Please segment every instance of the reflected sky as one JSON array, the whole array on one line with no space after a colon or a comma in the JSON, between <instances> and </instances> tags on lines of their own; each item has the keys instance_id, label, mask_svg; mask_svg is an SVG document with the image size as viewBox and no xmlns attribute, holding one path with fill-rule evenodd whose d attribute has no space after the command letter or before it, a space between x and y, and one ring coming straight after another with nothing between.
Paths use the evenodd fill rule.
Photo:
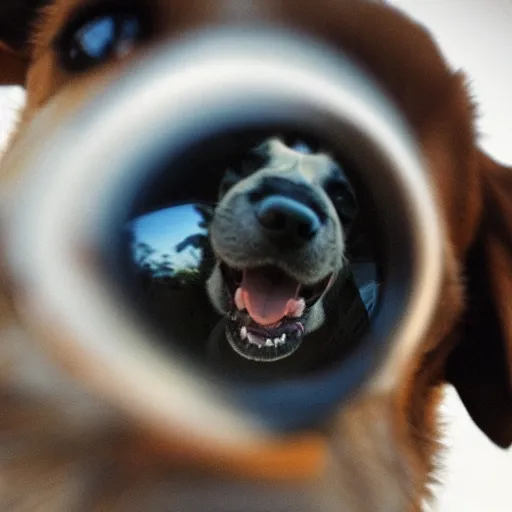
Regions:
<instances>
[{"instance_id":1,"label":"reflected sky","mask_svg":"<svg viewBox=\"0 0 512 512\"><path fill-rule=\"evenodd\" d=\"M196 266L202 255L201 250L190 245L179 251L179 245L192 235L207 235L207 230L201 227L204 218L196 210L193 204L186 204L160 210L141 216L131 222L129 226L134 234L135 258L139 257L137 245L143 243L149 245L154 251L152 258L157 261L163 259L164 255L169 255L175 267L187 267Z\"/></svg>"}]
</instances>

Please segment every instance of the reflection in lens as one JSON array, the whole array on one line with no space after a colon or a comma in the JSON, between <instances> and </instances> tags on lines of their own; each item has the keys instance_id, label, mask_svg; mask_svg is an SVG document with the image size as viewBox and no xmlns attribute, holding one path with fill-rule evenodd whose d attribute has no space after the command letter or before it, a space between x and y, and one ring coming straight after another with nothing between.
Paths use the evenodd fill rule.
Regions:
<instances>
[{"instance_id":1,"label":"reflection in lens","mask_svg":"<svg viewBox=\"0 0 512 512\"><path fill-rule=\"evenodd\" d=\"M199 205L179 205L139 217L127 226L133 233L134 251L132 256L141 272L146 272L151 281L166 280L167 284L173 283L177 286L185 286L190 282L198 280L206 263L209 250L208 233L208 209Z\"/></svg>"},{"instance_id":2,"label":"reflection in lens","mask_svg":"<svg viewBox=\"0 0 512 512\"><path fill-rule=\"evenodd\" d=\"M211 169L205 164L166 177L165 200L161 200L162 186L155 185L158 206L136 214L125 226L131 287L143 308L168 338L196 360L229 377L262 380L279 380L322 370L342 359L364 336L377 303L379 288L379 272L359 201L343 167L328 154L303 141L269 137L248 149L241 157L221 168ZM202 182L203 193L194 192L194 180Z\"/></svg>"}]
</instances>

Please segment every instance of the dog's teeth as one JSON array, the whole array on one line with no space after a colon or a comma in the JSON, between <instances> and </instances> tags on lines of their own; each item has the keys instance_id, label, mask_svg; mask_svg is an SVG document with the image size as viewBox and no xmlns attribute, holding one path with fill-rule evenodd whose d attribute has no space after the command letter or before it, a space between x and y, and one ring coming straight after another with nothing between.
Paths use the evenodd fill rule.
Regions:
<instances>
[{"instance_id":1,"label":"dog's teeth","mask_svg":"<svg viewBox=\"0 0 512 512\"><path fill-rule=\"evenodd\" d=\"M281 336L280 340L284 343L286 340L286 335L284 332Z\"/></svg>"},{"instance_id":2,"label":"dog's teeth","mask_svg":"<svg viewBox=\"0 0 512 512\"><path fill-rule=\"evenodd\" d=\"M265 346L269 347L274 346L274 345L273 341L269 338L267 340L266 338Z\"/></svg>"},{"instance_id":3,"label":"dog's teeth","mask_svg":"<svg viewBox=\"0 0 512 512\"><path fill-rule=\"evenodd\" d=\"M259 343L259 338L256 336L249 332L247 332L247 337L250 344L258 347L259 348L261 347L261 343Z\"/></svg>"},{"instance_id":4,"label":"dog's teeth","mask_svg":"<svg viewBox=\"0 0 512 512\"><path fill-rule=\"evenodd\" d=\"M273 340L275 345L280 345L281 343L281 342L280 338L276 338Z\"/></svg>"},{"instance_id":5,"label":"dog's teeth","mask_svg":"<svg viewBox=\"0 0 512 512\"><path fill-rule=\"evenodd\" d=\"M234 300L236 306L238 310L242 310L245 309L245 306L242 295L242 290L239 286L237 289L235 293Z\"/></svg>"},{"instance_id":6,"label":"dog's teeth","mask_svg":"<svg viewBox=\"0 0 512 512\"><path fill-rule=\"evenodd\" d=\"M245 340L247 337L247 331L246 327L242 327L240 330L240 336L242 340Z\"/></svg>"}]
</instances>

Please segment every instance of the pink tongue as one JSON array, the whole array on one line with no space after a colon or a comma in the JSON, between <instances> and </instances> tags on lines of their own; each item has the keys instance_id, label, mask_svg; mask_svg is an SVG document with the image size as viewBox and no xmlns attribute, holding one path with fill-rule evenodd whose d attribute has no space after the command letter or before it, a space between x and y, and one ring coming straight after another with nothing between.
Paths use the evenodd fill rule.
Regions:
<instances>
[{"instance_id":1,"label":"pink tongue","mask_svg":"<svg viewBox=\"0 0 512 512\"><path fill-rule=\"evenodd\" d=\"M266 326L274 324L278 322L287 315L294 306L297 301L295 298L298 288L298 283L281 272L268 269L248 269L244 271L241 289L243 301L248 312L252 319L259 324Z\"/></svg>"}]
</instances>

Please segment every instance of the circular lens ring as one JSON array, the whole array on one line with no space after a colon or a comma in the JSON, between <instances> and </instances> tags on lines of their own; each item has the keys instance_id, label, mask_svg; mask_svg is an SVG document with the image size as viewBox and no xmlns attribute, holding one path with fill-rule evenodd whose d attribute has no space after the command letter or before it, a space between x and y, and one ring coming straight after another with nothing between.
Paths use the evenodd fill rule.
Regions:
<instances>
[{"instance_id":1,"label":"circular lens ring","mask_svg":"<svg viewBox=\"0 0 512 512\"><path fill-rule=\"evenodd\" d=\"M9 240L10 265L20 281L36 292L32 296L45 299L46 317L59 318L62 328L91 367L98 363L112 374L94 383L98 391L122 402L125 408L148 421L196 429L198 434L233 443L233 429L238 429L240 404L266 426L279 430L297 429L318 423L375 371L374 387L389 388L423 335L438 295L441 271L440 228L425 168L406 124L372 80L343 55L306 38L259 29L255 32L222 30L193 35L155 51L64 124L45 147L50 157L34 160L28 186L20 199ZM221 381L222 399L202 384L210 379L179 359L173 367L152 339L152 332L134 320L128 305L114 300L100 263L110 247L112 236L122 226L141 187L164 154L167 162L201 141L224 132L262 128L284 126L312 133L341 154L347 153L358 169L362 181L373 194L385 216L383 224L386 240L386 282L369 335L339 366L306 379L291 380L279 385L243 386L227 389ZM201 404L203 417L225 418L205 431L174 386L179 381L189 397ZM100 258L88 265L83 259L83 247ZM31 252L31 258L19 258L20 251ZM39 194L43 181L46 195ZM75 145L78 133L83 144Z\"/></svg>"}]
</instances>

